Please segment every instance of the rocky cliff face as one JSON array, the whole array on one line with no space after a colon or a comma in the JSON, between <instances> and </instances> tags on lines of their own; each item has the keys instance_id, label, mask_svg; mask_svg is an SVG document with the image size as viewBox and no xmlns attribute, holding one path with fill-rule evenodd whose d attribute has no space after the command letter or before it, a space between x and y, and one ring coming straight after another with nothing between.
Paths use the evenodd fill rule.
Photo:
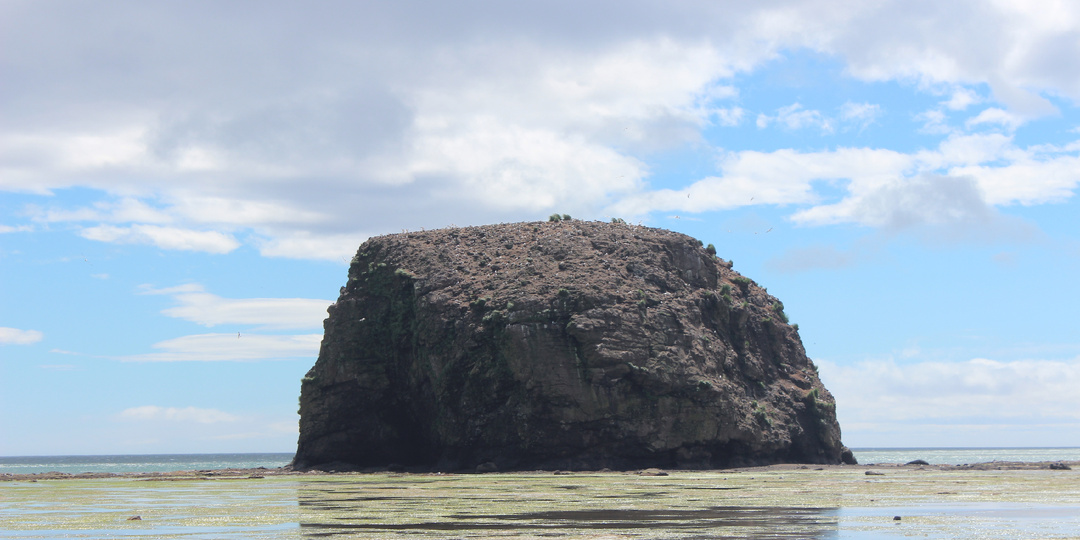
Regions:
<instances>
[{"instance_id":1,"label":"rocky cliff face","mask_svg":"<svg viewBox=\"0 0 1080 540\"><path fill-rule=\"evenodd\" d=\"M787 324L782 304L694 239L671 231L611 223L567 221L483 226L389 235L370 239L359 248L337 302L330 308L319 358L302 383L300 403L301 426L294 467L388 467L451 470L496 466L501 469L578 469L660 467L709 468L781 462L834 463L854 460L841 442L833 398L822 385L795 329Z\"/></svg>"}]
</instances>

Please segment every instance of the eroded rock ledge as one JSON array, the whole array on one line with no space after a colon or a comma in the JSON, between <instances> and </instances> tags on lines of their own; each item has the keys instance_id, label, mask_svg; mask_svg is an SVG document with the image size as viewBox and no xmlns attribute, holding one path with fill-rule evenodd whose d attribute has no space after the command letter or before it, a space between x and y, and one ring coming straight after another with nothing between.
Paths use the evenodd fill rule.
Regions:
<instances>
[{"instance_id":1,"label":"eroded rock ledge","mask_svg":"<svg viewBox=\"0 0 1080 540\"><path fill-rule=\"evenodd\" d=\"M508 224L396 234L372 238L359 248L337 302L330 307L319 358L302 382L300 437L294 467L394 467L413 470L546 469L715 468L789 462L827 464L855 461L842 444L833 399L820 380L780 302L691 237L669 231L616 223L566 221Z\"/></svg>"}]
</instances>

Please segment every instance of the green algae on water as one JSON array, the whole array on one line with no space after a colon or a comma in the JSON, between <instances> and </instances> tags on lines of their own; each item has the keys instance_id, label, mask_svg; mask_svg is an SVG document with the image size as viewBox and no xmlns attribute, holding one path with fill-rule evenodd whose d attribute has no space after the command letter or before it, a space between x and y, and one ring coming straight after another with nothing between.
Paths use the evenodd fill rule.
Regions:
<instances>
[{"instance_id":1,"label":"green algae on water","mask_svg":"<svg viewBox=\"0 0 1080 540\"><path fill-rule=\"evenodd\" d=\"M296 474L249 478L152 479L116 478L0 482L0 538L326 538L430 539L441 538L823 538L1076 538L1080 527L1080 484L1076 471L933 470L910 467L776 467L719 471L675 471L666 476L641 476L630 473L540 473L431 475L377 474Z\"/></svg>"}]
</instances>

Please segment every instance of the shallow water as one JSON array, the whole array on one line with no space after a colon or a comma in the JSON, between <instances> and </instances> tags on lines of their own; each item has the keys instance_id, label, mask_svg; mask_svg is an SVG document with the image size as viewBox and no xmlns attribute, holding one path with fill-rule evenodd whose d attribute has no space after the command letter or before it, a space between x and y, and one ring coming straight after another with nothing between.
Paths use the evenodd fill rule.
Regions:
<instances>
[{"instance_id":1,"label":"shallow water","mask_svg":"<svg viewBox=\"0 0 1080 540\"><path fill-rule=\"evenodd\" d=\"M138 472L166 472L184 470L206 470L232 468L279 468L288 464L293 457L293 453L250 453L246 454L167 454L145 455L92 455L70 456L0 456L0 473L19 474L33 474L49 472L58 472L75 474L87 472L110 472L115 473Z\"/></svg>"},{"instance_id":2,"label":"shallow water","mask_svg":"<svg viewBox=\"0 0 1080 540\"><path fill-rule=\"evenodd\" d=\"M1035 462L1060 461L1080 461L1080 448L858 448L853 450L854 455L860 464L892 463L905 463L920 459L936 465L958 465L990 462L996 461Z\"/></svg>"},{"instance_id":3,"label":"shallow water","mask_svg":"<svg viewBox=\"0 0 1080 540\"><path fill-rule=\"evenodd\" d=\"M266 538L346 538L411 539L458 538L729 539L788 538L845 539L956 538L1080 538L1080 471L939 471L887 468L882 476L866 476L864 467L827 469L757 469L737 471L675 472L661 478L618 473L558 475L539 473L467 475L295 475L250 479L174 480L121 478L0 482L0 538Z\"/></svg>"}]
</instances>

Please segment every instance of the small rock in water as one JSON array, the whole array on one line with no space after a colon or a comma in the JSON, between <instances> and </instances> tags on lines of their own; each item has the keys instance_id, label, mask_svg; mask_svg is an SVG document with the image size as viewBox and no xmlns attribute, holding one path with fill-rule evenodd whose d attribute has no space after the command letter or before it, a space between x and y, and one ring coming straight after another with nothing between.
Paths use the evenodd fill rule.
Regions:
<instances>
[{"instance_id":1,"label":"small rock in water","mask_svg":"<svg viewBox=\"0 0 1080 540\"><path fill-rule=\"evenodd\" d=\"M894 516L893 519L895 521L901 521L901 516Z\"/></svg>"},{"instance_id":2,"label":"small rock in water","mask_svg":"<svg viewBox=\"0 0 1080 540\"><path fill-rule=\"evenodd\" d=\"M868 470L865 473L865 475L870 476L882 476L886 474L881 472Z\"/></svg>"},{"instance_id":3,"label":"small rock in water","mask_svg":"<svg viewBox=\"0 0 1080 540\"><path fill-rule=\"evenodd\" d=\"M142 520L141 516L137 515L130 517L126 520L131 521Z\"/></svg>"},{"instance_id":4,"label":"small rock in water","mask_svg":"<svg viewBox=\"0 0 1080 540\"><path fill-rule=\"evenodd\" d=\"M930 464L926 461L921 459L916 459L905 464L908 465L928 465Z\"/></svg>"},{"instance_id":5,"label":"small rock in water","mask_svg":"<svg viewBox=\"0 0 1080 540\"><path fill-rule=\"evenodd\" d=\"M638 473L641 476L668 476L668 473L659 469L653 468L643 470Z\"/></svg>"},{"instance_id":6,"label":"small rock in water","mask_svg":"<svg viewBox=\"0 0 1080 540\"><path fill-rule=\"evenodd\" d=\"M1058 462L1056 463L1051 463L1049 466L1050 469L1055 470L1071 470L1070 466L1063 463Z\"/></svg>"}]
</instances>

